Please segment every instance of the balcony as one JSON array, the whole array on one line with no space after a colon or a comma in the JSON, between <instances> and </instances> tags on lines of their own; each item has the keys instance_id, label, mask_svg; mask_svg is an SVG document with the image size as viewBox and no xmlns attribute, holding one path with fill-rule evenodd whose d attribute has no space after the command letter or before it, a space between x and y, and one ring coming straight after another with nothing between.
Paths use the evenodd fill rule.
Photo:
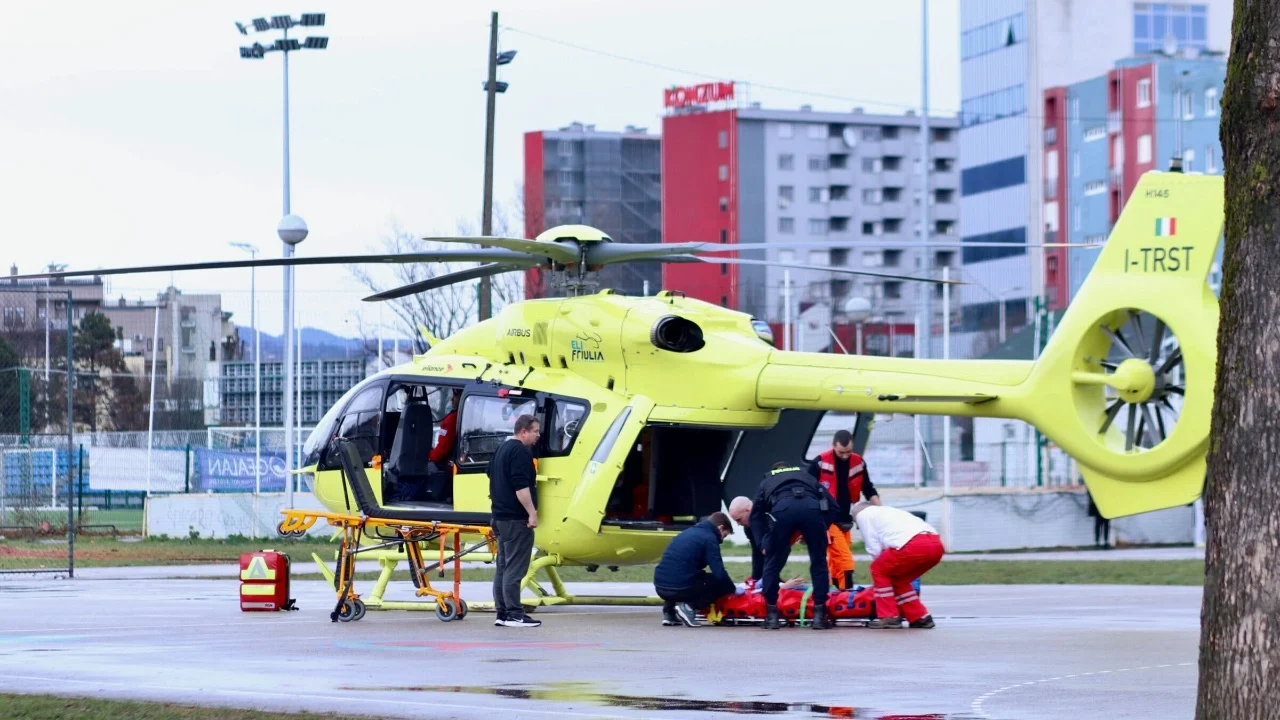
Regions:
<instances>
[{"instance_id":1,"label":"balcony","mask_svg":"<svg viewBox=\"0 0 1280 720\"><path fill-rule=\"evenodd\" d=\"M1056 126L1044 127L1043 136L1044 134L1044 146L1050 146L1055 145L1057 140L1057 130Z\"/></svg>"},{"instance_id":2,"label":"balcony","mask_svg":"<svg viewBox=\"0 0 1280 720\"><path fill-rule=\"evenodd\" d=\"M1123 186L1123 172L1119 169L1111 169L1108 174L1109 182L1110 189L1121 189Z\"/></svg>"},{"instance_id":3,"label":"balcony","mask_svg":"<svg viewBox=\"0 0 1280 720\"><path fill-rule=\"evenodd\" d=\"M828 137L827 150L830 154L847 154L851 152L852 148L844 142L843 137Z\"/></svg>"},{"instance_id":4,"label":"balcony","mask_svg":"<svg viewBox=\"0 0 1280 720\"><path fill-rule=\"evenodd\" d=\"M1117 110L1110 110L1107 115L1107 133L1110 134L1119 133L1121 129L1121 113Z\"/></svg>"},{"instance_id":5,"label":"balcony","mask_svg":"<svg viewBox=\"0 0 1280 720\"><path fill-rule=\"evenodd\" d=\"M906 173L900 170L891 171L887 170L880 173L880 179L882 187L897 188L904 188L907 186Z\"/></svg>"},{"instance_id":6,"label":"balcony","mask_svg":"<svg viewBox=\"0 0 1280 720\"><path fill-rule=\"evenodd\" d=\"M1049 177L1044 180L1044 200L1053 200L1058 198L1058 177Z\"/></svg>"},{"instance_id":7,"label":"balcony","mask_svg":"<svg viewBox=\"0 0 1280 720\"><path fill-rule=\"evenodd\" d=\"M880 206L882 217L887 218L904 219L908 217L907 204L901 201L889 202L885 201Z\"/></svg>"},{"instance_id":8,"label":"balcony","mask_svg":"<svg viewBox=\"0 0 1280 720\"><path fill-rule=\"evenodd\" d=\"M959 203L934 203L930 209L930 216L936 220L946 220L953 221L958 220L959 214Z\"/></svg>"},{"instance_id":9,"label":"balcony","mask_svg":"<svg viewBox=\"0 0 1280 720\"><path fill-rule=\"evenodd\" d=\"M934 189L958 189L959 184L958 175L955 171L941 172L937 170L930 174L929 181L930 187Z\"/></svg>"},{"instance_id":10,"label":"balcony","mask_svg":"<svg viewBox=\"0 0 1280 720\"><path fill-rule=\"evenodd\" d=\"M853 200L846 198L847 199L830 201L827 206L830 217L853 217L855 214L855 205Z\"/></svg>"},{"instance_id":11,"label":"balcony","mask_svg":"<svg viewBox=\"0 0 1280 720\"><path fill-rule=\"evenodd\" d=\"M929 154L931 161L936 158L954 158L958 157L958 144L953 140L949 141L940 141L931 143L929 149Z\"/></svg>"}]
</instances>

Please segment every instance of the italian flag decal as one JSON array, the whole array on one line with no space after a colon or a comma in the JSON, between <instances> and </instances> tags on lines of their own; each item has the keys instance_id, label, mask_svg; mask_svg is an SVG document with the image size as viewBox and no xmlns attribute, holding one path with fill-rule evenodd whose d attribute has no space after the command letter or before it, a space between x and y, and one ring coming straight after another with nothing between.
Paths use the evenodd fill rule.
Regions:
<instances>
[{"instance_id":1,"label":"italian flag decal","mask_svg":"<svg viewBox=\"0 0 1280 720\"><path fill-rule=\"evenodd\" d=\"M1161 218L1156 218L1156 223L1155 236L1171 236L1176 235L1177 223L1176 218L1170 217L1165 217Z\"/></svg>"}]
</instances>

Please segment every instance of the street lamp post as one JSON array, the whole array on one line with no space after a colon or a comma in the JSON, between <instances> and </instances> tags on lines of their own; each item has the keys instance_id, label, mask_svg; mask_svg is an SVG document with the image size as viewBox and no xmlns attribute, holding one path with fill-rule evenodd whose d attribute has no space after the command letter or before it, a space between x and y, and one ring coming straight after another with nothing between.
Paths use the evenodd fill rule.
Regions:
<instances>
[{"instance_id":1,"label":"street lamp post","mask_svg":"<svg viewBox=\"0 0 1280 720\"><path fill-rule=\"evenodd\" d=\"M284 87L283 138L283 202L284 216L277 227L277 233L283 243L283 254L286 259L294 256L294 247L306 237L308 232L305 221L291 213L289 122L288 53L302 49L322 50L327 48L328 37L308 36L302 44L295 38L289 38L288 33L292 27L322 27L325 23L325 15L321 13L303 13L298 21L287 15L273 16L269 22L263 18L252 19L252 28L256 33L279 29L284 34L268 48L256 42L251 46L240 48L240 57L246 59L263 59L268 52L280 51L283 56ZM285 469L287 502L289 507L293 507L294 478L291 473L294 466L294 400L292 391L294 380L293 351L293 267L285 266L283 270L284 288L284 362L285 382L282 391L284 410L283 427L285 438ZM248 35L248 27L238 22L237 27L242 35Z\"/></svg>"},{"instance_id":2,"label":"street lamp post","mask_svg":"<svg viewBox=\"0 0 1280 720\"><path fill-rule=\"evenodd\" d=\"M483 200L482 213L482 236L491 236L492 232L494 126L496 107L496 93L505 93L509 83L497 81L497 66L512 63L517 51L509 50L501 53L497 51L498 37L498 14L495 10L491 15L490 35L487 79L483 86L487 94ZM492 316L492 289L490 276L483 276L479 283L479 320L484 321Z\"/></svg>"},{"instance_id":3,"label":"street lamp post","mask_svg":"<svg viewBox=\"0 0 1280 720\"><path fill-rule=\"evenodd\" d=\"M254 352L255 416L255 494L261 493L261 382L260 359L260 340L258 328L256 324L256 267L251 267L251 324L254 335ZM250 258L255 260L259 251L257 247L251 244L242 242L233 242L229 244L252 254Z\"/></svg>"}]
</instances>

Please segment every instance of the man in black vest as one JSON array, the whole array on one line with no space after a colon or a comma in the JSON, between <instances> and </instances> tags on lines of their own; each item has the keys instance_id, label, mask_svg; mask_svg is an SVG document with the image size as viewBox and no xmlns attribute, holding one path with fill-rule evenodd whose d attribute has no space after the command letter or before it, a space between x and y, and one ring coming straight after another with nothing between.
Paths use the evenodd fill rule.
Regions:
<instances>
[{"instance_id":1,"label":"man in black vest","mask_svg":"<svg viewBox=\"0 0 1280 720\"><path fill-rule=\"evenodd\" d=\"M837 513L835 499L814 478L797 466L779 461L760 485L750 513L752 536L761 540L764 559L762 590L767 607L764 629L779 629L780 617L777 605L780 574L789 557L793 535L798 533L804 540L808 548L814 610L812 628L825 629L829 627L825 605L829 593L830 578L826 563L827 529Z\"/></svg>"}]
</instances>

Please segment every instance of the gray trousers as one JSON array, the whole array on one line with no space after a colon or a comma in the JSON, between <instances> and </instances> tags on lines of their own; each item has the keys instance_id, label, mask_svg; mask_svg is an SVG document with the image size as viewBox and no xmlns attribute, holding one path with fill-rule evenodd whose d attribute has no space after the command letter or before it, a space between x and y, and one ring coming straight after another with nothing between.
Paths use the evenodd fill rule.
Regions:
<instances>
[{"instance_id":1,"label":"gray trousers","mask_svg":"<svg viewBox=\"0 0 1280 720\"><path fill-rule=\"evenodd\" d=\"M498 551L495 560L495 573L493 583L493 593L496 612L501 613L523 613L520 597L521 591L521 583L530 566L535 531L527 526L527 520L495 520L491 523L497 539Z\"/></svg>"}]
</instances>

